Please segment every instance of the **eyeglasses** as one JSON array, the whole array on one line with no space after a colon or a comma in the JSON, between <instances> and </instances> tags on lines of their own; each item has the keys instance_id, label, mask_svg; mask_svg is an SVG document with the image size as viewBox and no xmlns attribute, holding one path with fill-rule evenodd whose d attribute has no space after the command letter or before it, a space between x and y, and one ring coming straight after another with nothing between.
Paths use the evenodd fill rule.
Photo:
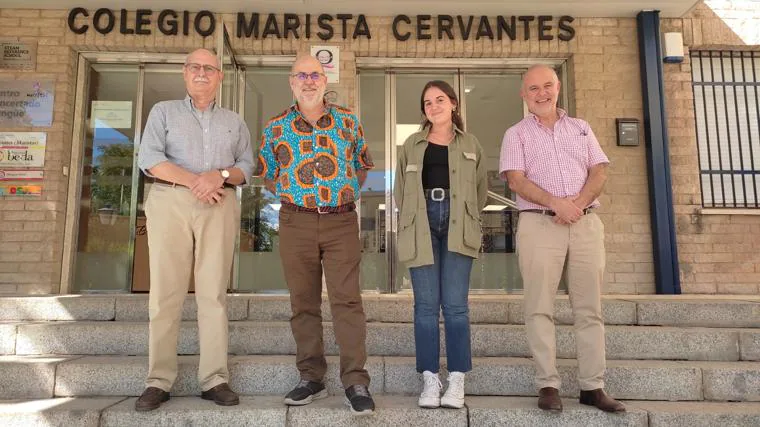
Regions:
<instances>
[{"instance_id":1,"label":"eyeglasses","mask_svg":"<svg viewBox=\"0 0 760 427\"><path fill-rule=\"evenodd\" d=\"M299 81L304 82L309 78L314 82L318 81L320 79L325 76L325 74L318 72L307 73L305 72L300 72L296 73L290 74L290 76L298 79Z\"/></svg>"},{"instance_id":2,"label":"eyeglasses","mask_svg":"<svg viewBox=\"0 0 760 427\"><path fill-rule=\"evenodd\" d=\"M213 74L221 70L211 65L203 65L195 63L189 63L184 65L191 73L195 74L199 73L202 68L206 74Z\"/></svg>"}]
</instances>

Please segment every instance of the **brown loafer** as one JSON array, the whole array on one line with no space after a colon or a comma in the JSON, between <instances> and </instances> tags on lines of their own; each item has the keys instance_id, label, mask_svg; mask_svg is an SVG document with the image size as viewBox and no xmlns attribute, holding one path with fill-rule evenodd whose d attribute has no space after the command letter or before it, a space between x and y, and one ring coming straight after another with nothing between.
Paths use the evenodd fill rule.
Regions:
<instances>
[{"instance_id":1,"label":"brown loafer","mask_svg":"<svg viewBox=\"0 0 760 427\"><path fill-rule=\"evenodd\" d=\"M228 383L222 383L206 391L202 391L201 398L207 400L213 400L217 405L226 406L233 406L239 404L239 398L237 394L229 388Z\"/></svg>"},{"instance_id":2,"label":"brown loafer","mask_svg":"<svg viewBox=\"0 0 760 427\"><path fill-rule=\"evenodd\" d=\"M584 391L583 389L580 393L580 397L579 401L581 404L593 406L597 407L597 408L606 412L625 412L626 410L625 406L620 402L612 398L605 393L603 389L599 389Z\"/></svg>"},{"instance_id":3,"label":"brown loafer","mask_svg":"<svg viewBox=\"0 0 760 427\"><path fill-rule=\"evenodd\" d=\"M560 398L558 389L551 387L543 387L539 391L538 407L543 410L558 412L562 411L562 403Z\"/></svg>"},{"instance_id":4,"label":"brown loafer","mask_svg":"<svg viewBox=\"0 0 760 427\"><path fill-rule=\"evenodd\" d=\"M150 411L159 408L162 403L168 401L170 397L169 393L157 387L147 387L135 403L135 411Z\"/></svg>"}]
</instances>

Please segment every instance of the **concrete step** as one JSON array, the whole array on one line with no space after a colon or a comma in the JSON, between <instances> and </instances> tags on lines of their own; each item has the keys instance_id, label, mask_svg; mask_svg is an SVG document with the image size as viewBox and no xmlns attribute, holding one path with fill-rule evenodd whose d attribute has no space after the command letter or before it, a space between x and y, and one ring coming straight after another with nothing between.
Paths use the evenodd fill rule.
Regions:
<instances>
[{"instance_id":1,"label":"concrete step","mask_svg":"<svg viewBox=\"0 0 760 427\"><path fill-rule=\"evenodd\" d=\"M724 361L760 360L760 329L692 328L644 326L606 326L607 359L698 360ZM14 348L17 355L47 354L78 355L147 355L148 339L148 324L144 322L117 322L75 321L71 322L52 322L24 323L0 330L0 334L6 334L0 341L12 342L14 338L6 336L15 332L15 345L8 344L6 350ZM289 324L285 322L232 321L230 325L230 353L239 355L258 354L295 354L295 346ZM473 355L477 357L525 357L529 355L524 325L477 325L471 327ZM369 355L392 356L411 356L415 354L412 323L368 323L367 347ZM180 331L178 354L198 354L197 322L183 322ZM557 326L557 353L559 358L576 358L575 338L571 326ZM324 323L326 354L338 354L332 324Z\"/></svg>"},{"instance_id":2,"label":"concrete step","mask_svg":"<svg viewBox=\"0 0 760 427\"><path fill-rule=\"evenodd\" d=\"M603 311L606 324L615 325L647 325L713 327L739 327L760 328L760 298L754 297L704 296L610 296L603 298ZM87 320L148 321L148 296L144 294L102 296L78 295L24 297L0 297L0 321L62 321ZM288 295L264 295L232 294L228 297L228 316L230 320L286 321L290 319L290 304ZM470 301L472 323L509 324L524 324L523 297L518 295L471 295ZM412 322L413 299L410 293L387 295L363 295L365 310L368 322ZM558 296L555 306L555 317L558 324L573 324L573 319L568 296ZM188 296L185 302L182 315L184 320L195 320L197 308L193 296ZM325 297L322 309L326 322L331 320L330 311Z\"/></svg>"},{"instance_id":3,"label":"concrete step","mask_svg":"<svg viewBox=\"0 0 760 427\"><path fill-rule=\"evenodd\" d=\"M62 398L31 400L22 400L0 401L0 425L7 427L41 427L58 426L99 427L101 414L108 408L126 399L125 397L106 398L100 397L90 397L88 398Z\"/></svg>"},{"instance_id":4,"label":"concrete step","mask_svg":"<svg viewBox=\"0 0 760 427\"><path fill-rule=\"evenodd\" d=\"M372 416L357 418L350 413L342 396L333 396L302 407L285 407L278 396L242 396L240 406L221 407L195 397L174 397L157 410L143 413L134 411L134 398L65 398L31 401L0 402L0 422L3 426L14 427L75 425L84 427L153 425L236 426L320 427L325 426L397 426L401 425L438 427L445 426L463 427L498 426L582 426L586 427L631 426L671 427L730 426L756 426L760 424L760 405L743 403L701 403L682 402L674 403L627 401L628 412L620 414L608 414L568 399L564 401L564 411L560 414L543 412L536 407L535 398L517 397L467 397L466 407L460 410L444 409L421 409L416 406L416 398L405 396L376 396L376 412Z\"/></svg>"},{"instance_id":5,"label":"concrete step","mask_svg":"<svg viewBox=\"0 0 760 427\"><path fill-rule=\"evenodd\" d=\"M677 402L627 402L630 408L647 411L649 415L649 427L725 427L729 426L740 427L760 426L760 405L753 403Z\"/></svg>"},{"instance_id":6,"label":"concrete step","mask_svg":"<svg viewBox=\"0 0 760 427\"><path fill-rule=\"evenodd\" d=\"M731 401L760 401L760 362L685 362L621 360L608 362L606 389L620 399L685 401L694 400ZM0 356L0 399L19 398L46 398L56 396L137 396L143 391L147 370L147 356L90 356L80 357ZM293 356L231 356L228 363L232 387L240 393L248 395L270 394L282 396L288 392L299 379ZM532 361L524 358L474 358L473 371L467 374L466 391L469 395L535 396L536 392L534 384L535 371ZM370 388L373 393L415 395L421 388L421 380L416 371L414 357L369 357L366 367L372 379ZM178 374L172 393L177 396L191 396L201 394L197 378L198 356L180 356ZM558 359L558 368L563 381L561 395L569 397L578 397L577 366L576 360ZM341 391L338 356L329 356L326 380L327 389L335 395ZM444 367L441 377L445 379L445 360L441 360Z\"/></svg>"}]
</instances>

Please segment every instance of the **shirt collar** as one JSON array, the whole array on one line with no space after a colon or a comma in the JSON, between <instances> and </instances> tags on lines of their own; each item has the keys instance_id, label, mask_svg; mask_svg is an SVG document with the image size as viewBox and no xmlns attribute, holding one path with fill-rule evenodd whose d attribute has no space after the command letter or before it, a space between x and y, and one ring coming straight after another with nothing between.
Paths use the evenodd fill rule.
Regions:
<instances>
[{"instance_id":1,"label":"shirt collar","mask_svg":"<svg viewBox=\"0 0 760 427\"><path fill-rule=\"evenodd\" d=\"M566 115L567 117L567 113L564 109L560 108L557 108L558 120L556 121L558 121L562 120ZM538 116L531 112L529 112L528 117L531 117L535 123L540 123L540 120Z\"/></svg>"},{"instance_id":2,"label":"shirt collar","mask_svg":"<svg viewBox=\"0 0 760 427\"><path fill-rule=\"evenodd\" d=\"M201 112L194 106L193 101L189 94L186 94L185 100L184 100L187 105L191 110L192 111L194 111ZM216 103L215 99L210 103L209 107L208 111L214 112L212 111L214 111L216 107Z\"/></svg>"},{"instance_id":3,"label":"shirt collar","mask_svg":"<svg viewBox=\"0 0 760 427\"><path fill-rule=\"evenodd\" d=\"M325 109L323 116L326 115L333 115L334 111L334 104L325 101L324 100L323 105ZM297 101L290 106L290 111L300 115L305 118L299 107Z\"/></svg>"},{"instance_id":4,"label":"shirt collar","mask_svg":"<svg viewBox=\"0 0 760 427\"><path fill-rule=\"evenodd\" d=\"M427 138L433 126L429 126L416 133L418 134L417 135L417 139L415 140L415 144L427 141ZM454 123L453 127L454 127L455 134L464 135L464 131L459 128Z\"/></svg>"}]
</instances>

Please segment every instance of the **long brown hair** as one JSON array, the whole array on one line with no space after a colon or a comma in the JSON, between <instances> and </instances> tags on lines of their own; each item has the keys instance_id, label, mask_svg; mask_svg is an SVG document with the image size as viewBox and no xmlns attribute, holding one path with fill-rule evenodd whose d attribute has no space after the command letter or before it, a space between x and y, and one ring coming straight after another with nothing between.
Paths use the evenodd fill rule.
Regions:
<instances>
[{"instance_id":1,"label":"long brown hair","mask_svg":"<svg viewBox=\"0 0 760 427\"><path fill-rule=\"evenodd\" d=\"M427 118L425 114L424 101L424 96L428 89L435 87L439 89L447 95L452 103L456 106L452 113L452 121L455 126L464 132L465 128L464 123L460 115L459 110L460 105L458 99L454 90L450 84L441 80L434 80L428 82L424 87L420 98L422 117L422 121L421 128L425 129L432 126L432 124Z\"/></svg>"}]
</instances>

